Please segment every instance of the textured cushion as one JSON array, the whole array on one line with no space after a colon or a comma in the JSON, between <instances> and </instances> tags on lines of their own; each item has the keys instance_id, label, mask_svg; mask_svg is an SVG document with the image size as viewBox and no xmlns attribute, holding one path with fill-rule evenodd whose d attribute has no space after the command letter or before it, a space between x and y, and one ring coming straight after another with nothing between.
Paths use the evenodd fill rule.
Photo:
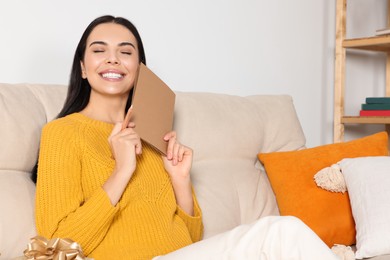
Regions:
<instances>
[{"instance_id":1,"label":"textured cushion","mask_svg":"<svg viewBox=\"0 0 390 260\"><path fill-rule=\"evenodd\" d=\"M255 115L263 120L262 128L264 128L263 135L261 136L252 136L252 138L261 138L263 144L260 148L260 152L291 151L305 148L306 140L301 126L295 110L291 96L285 95L252 95L245 98L253 102ZM232 113L234 113L235 109L231 107Z\"/></svg>"},{"instance_id":2,"label":"textured cushion","mask_svg":"<svg viewBox=\"0 0 390 260\"><path fill-rule=\"evenodd\" d=\"M0 84L0 117L2 121L2 125L0 128L0 142L2 147L0 151L0 252L0 259L10 259L14 257L22 255L30 238L36 235L34 216L34 202L35 186L31 180L31 171L37 161L40 138L41 127L48 121L55 117L63 105L67 88L61 85Z\"/></svg>"},{"instance_id":3,"label":"textured cushion","mask_svg":"<svg viewBox=\"0 0 390 260\"><path fill-rule=\"evenodd\" d=\"M34 213L34 200L35 186L30 179L29 173L16 171L4 170L0 170L0 243L0 259L9 259L22 254L28 243L31 237L35 236Z\"/></svg>"},{"instance_id":4,"label":"textured cushion","mask_svg":"<svg viewBox=\"0 0 390 260\"><path fill-rule=\"evenodd\" d=\"M305 145L305 139L295 111L291 97L283 95L277 96L259 96L242 97L230 95L206 93L177 92L174 127L181 142L193 148L194 152L193 168L191 174L195 190L204 215L205 238L230 229L240 224L252 222L262 216L278 214L276 203L266 175L255 167L258 152L265 150L270 151L285 149L299 149Z\"/></svg>"},{"instance_id":5,"label":"textured cushion","mask_svg":"<svg viewBox=\"0 0 390 260\"><path fill-rule=\"evenodd\" d=\"M8 84L0 84L0 117L2 121L0 131L0 142L3 146L0 150L0 161L1 169L6 169L24 171L30 172L36 163L40 138L41 126L56 116L63 104L66 92L66 86L48 85Z\"/></svg>"},{"instance_id":6,"label":"textured cushion","mask_svg":"<svg viewBox=\"0 0 390 260\"><path fill-rule=\"evenodd\" d=\"M300 218L320 236L327 245L331 247L334 244L352 245L355 241L355 224L352 215L348 194L334 193L318 188L313 177L319 170L329 166L345 158L351 158L365 156L373 156L388 155L388 150L387 146L388 137L386 131L369 136L348 142L331 144L297 151L259 154L259 158L263 163L267 172L272 188L275 194L281 215L292 215Z\"/></svg>"},{"instance_id":7,"label":"textured cushion","mask_svg":"<svg viewBox=\"0 0 390 260\"><path fill-rule=\"evenodd\" d=\"M384 254L390 254L390 227L389 223L390 219L390 156L378 156L376 157L364 157L349 159L343 159L339 164L346 182L349 194L353 216L356 224L356 249L356 258L371 257Z\"/></svg>"}]
</instances>

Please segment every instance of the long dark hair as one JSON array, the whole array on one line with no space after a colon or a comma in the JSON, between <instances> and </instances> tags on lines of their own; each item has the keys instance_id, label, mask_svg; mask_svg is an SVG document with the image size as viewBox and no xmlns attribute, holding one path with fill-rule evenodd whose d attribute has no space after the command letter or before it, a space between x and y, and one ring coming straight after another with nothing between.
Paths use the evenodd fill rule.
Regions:
<instances>
[{"instance_id":1,"label":"long dark hair","mask_svg":"<svg viewBox=\"0 0 390 260\"><path fill-rule=\"evenodd\" d=\"M110 15L106 15L97 18L91 22L85 30L77 46L74 56L70 77L67 95L63 108L57 116L57 118L65 117L67 115L83 110L87 105L89 101L91 90L88 80L82 78L81 60L83 62L85 53L87 40L90 34L96 26L106 23L113 23L121 25L127 28L134 36L137 42L139 58L139 62L146 64L146 58L141 37L136 27L128 20L122 17L115 17ZM36 164L32 171L32 179L36 184L37 176L37 172L38 164ZM125 111L130 107L133 90L132 88L129 94L126 106Z\"/></svg>"}]
</instances>

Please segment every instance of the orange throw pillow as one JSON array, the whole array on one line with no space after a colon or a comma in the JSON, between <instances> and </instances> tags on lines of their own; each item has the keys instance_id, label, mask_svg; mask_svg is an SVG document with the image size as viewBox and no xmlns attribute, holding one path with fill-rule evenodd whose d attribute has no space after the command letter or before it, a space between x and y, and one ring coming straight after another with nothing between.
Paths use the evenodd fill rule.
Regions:
<instances>
[{"instance_id":1,"label":"orange throw pillow","mask_svg":"<svg viewBox=\"0 0 390 260\"><path fill-rule=\"evenodd\" d=\"M355 244L355 225L350 205L348 193L333 193L320 188L316 184L314 180L314 176L319 170L332 165L345 158L351 158L367 156L381 156L388 155L388 137L387 132L382 132L351 141L340 143L331 144L295 151L284 152L262 153L258 154L259 160L263 163L273 190L275 194L281 216L290 215L298 217L305 223L331 248L334 244L350 245Z\"/></svg>"}]
</instances>

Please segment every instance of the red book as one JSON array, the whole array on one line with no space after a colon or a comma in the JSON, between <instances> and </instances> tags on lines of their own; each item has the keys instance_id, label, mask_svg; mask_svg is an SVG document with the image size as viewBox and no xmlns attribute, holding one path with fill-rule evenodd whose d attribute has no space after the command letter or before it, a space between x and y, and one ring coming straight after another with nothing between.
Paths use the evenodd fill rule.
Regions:
<instances>
[{"instance_id":1,"label":"red book","mask_svg":"<svg viewBox=\"0 0 390 260\"><path fill-rule=\"evenodd\" d=\"M390 110L360 110L360 116L390 116Z\"/></svg>"}]
</instances>

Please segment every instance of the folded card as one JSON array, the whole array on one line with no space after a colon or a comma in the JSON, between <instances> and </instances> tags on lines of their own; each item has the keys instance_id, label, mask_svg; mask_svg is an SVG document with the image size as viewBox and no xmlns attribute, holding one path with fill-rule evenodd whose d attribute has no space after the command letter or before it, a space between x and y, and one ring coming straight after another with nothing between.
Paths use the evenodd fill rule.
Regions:
<instances>
[{"instance_id":1,"label":"folded card","mask_svg":"<svg viewBox=\"0 0 390 260\"><path fill-rule=\"evenodd\" d=\"M167 143L163 138L165 134L172 130L173 124L173 119L175 100L176 95L161 79L146 66L141 62L135 85L132 100L132 112L131 119L135 124L135 130L139 135L141 139L154 147L165 156L167 151Z\"/></svg>"}]
</instances>

